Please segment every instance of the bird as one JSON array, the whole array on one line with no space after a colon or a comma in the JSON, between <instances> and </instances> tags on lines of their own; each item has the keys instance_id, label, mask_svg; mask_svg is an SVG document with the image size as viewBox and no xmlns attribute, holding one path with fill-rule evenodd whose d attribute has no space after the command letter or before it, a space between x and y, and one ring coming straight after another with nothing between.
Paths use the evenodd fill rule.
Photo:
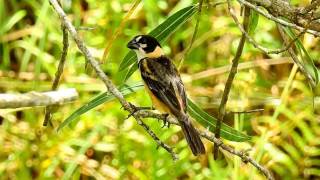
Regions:
<instances>
[{"instance_id":1,"label":"bird","mask_svg":"<svg viewBox=\"0 0 320 180\"><path fill-rule=\"evenodd\" d=\"M187 104L185 88L177 69L171 60L165 55L159 42L153 36L147 35L138 35L128 42L127 47L135 52L138 60L138 65L145 88L150 97L153 104L153 107L161 113L173 116L177 119L187 142L193 154L197 156L205 153L205 148L198 132L194 127L187 113Z\"/></svg>"}]
</instances>

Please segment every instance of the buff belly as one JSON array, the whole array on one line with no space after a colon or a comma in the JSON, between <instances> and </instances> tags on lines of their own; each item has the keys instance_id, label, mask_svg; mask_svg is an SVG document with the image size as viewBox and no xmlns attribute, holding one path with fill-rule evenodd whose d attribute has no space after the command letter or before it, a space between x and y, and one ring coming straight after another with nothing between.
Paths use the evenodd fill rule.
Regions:
<instances>
[{"instance_id":1,"label":"buff belly","mask_svg":"<svg viewBox=\"0 0 320 180\"><path fill-rule=\"evenodd\" d=\"M153 105L157 111L158 110L160 113L171 114L171 112L169 108L163 103L154 95L146 84L144 84L145 88L147 92L151 98Z\"/></svg>"}]
</instances>

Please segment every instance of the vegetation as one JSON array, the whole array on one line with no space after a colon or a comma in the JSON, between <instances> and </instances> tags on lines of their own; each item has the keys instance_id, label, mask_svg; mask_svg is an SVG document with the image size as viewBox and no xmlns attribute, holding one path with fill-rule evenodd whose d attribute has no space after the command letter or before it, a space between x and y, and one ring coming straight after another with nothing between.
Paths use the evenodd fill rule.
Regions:
<instances>
[{"instance_id":1,"label":"vegetation","mask_svg":"<svg viewBox=\"0 0 320 180\"><path fill-rule=\"evenodd\" d=\"M58 106L50 106L53 116L48 126L43 126L45 115L45 107L25 107L13 109L0 109L0 179L78 179L82 178L111 179L265 179L264 175L249 163L244 163L239 157L222 150L217 161L213 159L213 143L204 140L207 151L206 156L194 157L187 145L179 126L162 127L163 122L152 118L142 119L161 140L170 146L179 157L177 161L173 160L170 154L156 143L136 121L133 117L127 118L128 114L117 100L108 92L71 37L69 37L68 55L58 89L75 88L80 95L76 101ZM199 14L199 2L195 0L176 1L152 0L111 0L105 1L77 0L75 1L61 1L64 10L95 58L100 61L104 73L117 85L128 101L137 106L151 106L151 102L142 89L140 76L136 69L134 55L126 47L126 43L135 35L149 33L160 40L165 52L179 68L189 96L189 112L198 128L214 132L219 110L220 103L232 61L236 54L242 33L229 12L227 2L203 1ZM246 154L273 173L276 179L320 179L320 121L319 76L320 54L319 37L287 27L283 30L291 46L278 53L266 53L255 47L252 43L246 42L239 63L238 71L232 84L221 133L223 142ZM63 48L61 22L57 14L48 1L30 0L26 1L10 0L0 0L0 93L18 93L50 91ZM286 47L276 23L252 10L249 19L248 35L269 51ZM244 18L239 2L232 1L233 11L241 23ZM291 0L291 6L304 7L308 5L309 1ZM293 63L290 48L300 61Z\"/></svg>"}]
</instances>

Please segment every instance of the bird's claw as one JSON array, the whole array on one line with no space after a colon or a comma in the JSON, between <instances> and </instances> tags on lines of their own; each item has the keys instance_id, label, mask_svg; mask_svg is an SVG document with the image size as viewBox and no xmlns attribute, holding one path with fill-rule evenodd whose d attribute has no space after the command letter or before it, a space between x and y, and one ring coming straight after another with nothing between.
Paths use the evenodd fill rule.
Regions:
<instances>
[{"instance_id":1,"label":"bird's claw","mask_svg":"<svg viewBox=\"0 0 320 180\"><path fill-rule=\"evenodd\" d=\"M160 128L164 128L166 126L169 128L171 124L170 123L168 120L168 118L169 114L164 114L164 117L163 122L164 122L162 127Z\"/></svg>"}]
</instances>

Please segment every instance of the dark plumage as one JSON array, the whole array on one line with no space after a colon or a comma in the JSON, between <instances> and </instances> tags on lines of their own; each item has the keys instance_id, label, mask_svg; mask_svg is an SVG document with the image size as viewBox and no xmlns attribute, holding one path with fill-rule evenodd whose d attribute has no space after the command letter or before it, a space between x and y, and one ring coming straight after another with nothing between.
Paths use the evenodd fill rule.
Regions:
<instances>
[{"instance_id":1,"label":"dark plumage","mask_svg":"<svg viewBox=\"0 0 320 180\"><path fill-rule=\"evenodd\" d=\"M173 63L167 57L163 55L158 42L153 37L145 35L138 35L133 40L128 43L128 47L135 50L140 57L138 65L141 73L142 78L145 84L146 89L149 94L156 109L163 113L167 113L176 117L180 123L181 127L189 146L191 149L194 155L204 154L205 150L204 146L197 131L193 126L187 114L187 105L185 89L183 83L177 70Z\"/></svg>"}]
</instances>

